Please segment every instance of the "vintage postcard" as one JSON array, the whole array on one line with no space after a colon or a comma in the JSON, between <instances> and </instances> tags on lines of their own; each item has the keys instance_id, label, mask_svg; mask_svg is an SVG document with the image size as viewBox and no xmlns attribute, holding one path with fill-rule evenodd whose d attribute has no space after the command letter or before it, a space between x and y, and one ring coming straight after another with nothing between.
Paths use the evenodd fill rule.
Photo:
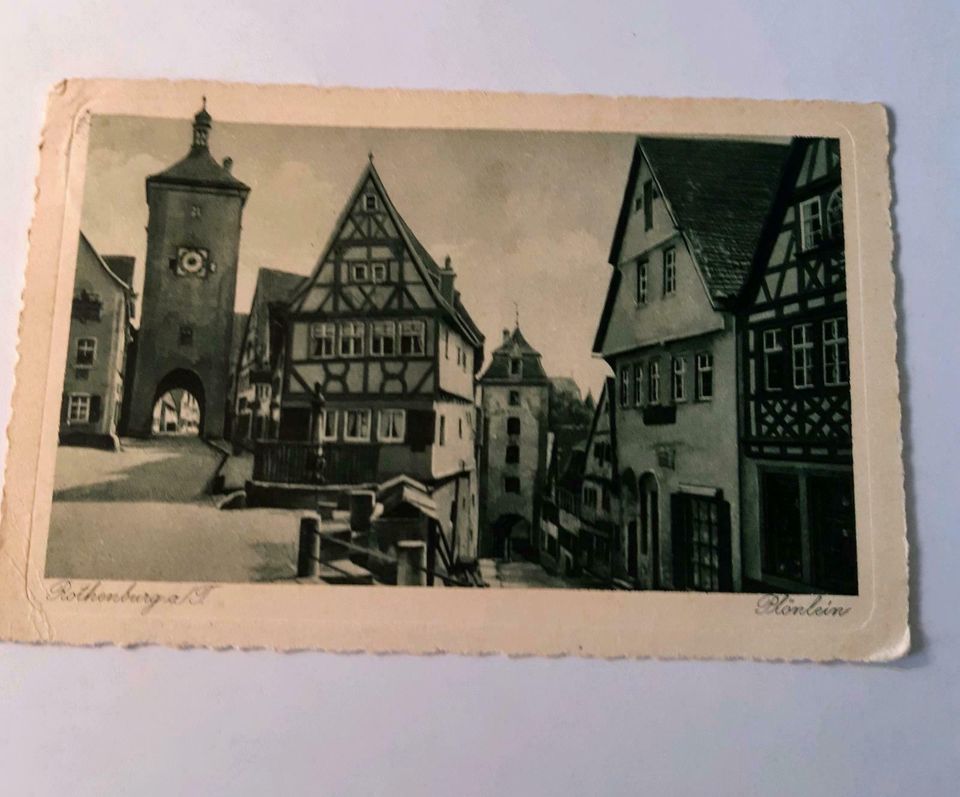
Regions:
<instances>
[{"instance_id":1,"label":"vintage postcard","mask_svg":"<svg viewBox=\"0 0 960 797\"><path fill-rule=\"evenodd\" d=\"M908 651L907 572L886 112L877 105L338 90L183 82L66 81L50 97L30 246L0 537L0 638L23 641L294 649L558 655L886 660Z\"/></svg>"}]
</instances>

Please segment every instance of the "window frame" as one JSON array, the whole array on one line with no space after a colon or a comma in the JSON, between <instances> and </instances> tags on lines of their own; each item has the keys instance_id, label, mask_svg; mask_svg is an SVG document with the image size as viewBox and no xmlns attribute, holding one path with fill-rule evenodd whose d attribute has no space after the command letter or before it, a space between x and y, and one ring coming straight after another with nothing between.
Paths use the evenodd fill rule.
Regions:
<instances>
[{"instance_id":1,"label":"window frame","mask_svg":"<svg viewBox=\"0 0 960 797\"><path fill-rule=\"evenodd\" d=\"M643 403L644 371L644 365L640 362L633 363L633 405L636 407L641 407Z\"/></svg>"},{"instance_id":2,"label":"window frame","mask_svg":"<svg viewBox=\"0 0 960 797\"><path fill-rule=\"evenodd\" d=\"M309 337L311 344L309 355L311 359L329 359L336 356L337 348L337 325L332 322L314 322L310 324ZM318 341L330 341L330 348L328 354L323 351L323 345L318 352L316 346ZM321 330L325 332L328 328L330 333L329 335L319 333Z\"/></svg>"},{"instance_id":3,"label":"window frame","mask_svg":"<svg viewBox=\"0 0 960 797\"><path fill-rule=\"evenodd\" d=\"M522 426L521 419L516 416L508 416L506 420L506 432L508 436L520 436L522 431ZM515 424L517 428L514 431L510 428Z\"/></svg>"},{"instance_id":4,"label":"window frame","mask_svg":"<svg viewBox=\"0 0 960 797\"><path fill-rule=\"evenodd\" d=\"M338 349L340 357L351 358L355 358L362 357L364 353L364 343L366 331L366 327L364 321L340 321L338 325L338 332L339 344ZM345 345L349 341L354 342L350 347L350 351L347 351ZM349 328L349 334L346 333Z\"/></svg>"},{"instance_id":5,"label":"window frame","mask_svg":"<svg viewBox=\"0 0 960 797\"><path fill-rule=\"evenodd\" d=\"M350 281L359 284L365 284L369 282L370 273L369 268L367 263L352 263L350 266Z\"/></svg>"},{"instance_id":6,"label":"window frame","mask_svg":"<svg viewBox=\"0 0 960 797\"><path fill-rule=\"evenodd\" d=\"M810 251L820 245L824 239L824 220L822 197L818 194L800 202L797 211L799 224L801 251ZM816 213L810 215L808 209L816 206ZM807 221L811 221L811 229L808 233ZM812 224L815 219L818 228L813 229ZM819 236L817 240L812 240L815 236Z\"/></svg>"},{"instance_id":7,"label":"window frame","mask_svg":"<svg viewBox=\"0 0 960 797\"><path fill-rule=\"evenodd\" d=\"M92 405L92 394L88 393L69 393L68 398L67 417L66 421L68 425L81 424L90 424L90 413ZM86 402L83 405L85 411L82 417L74 417L74 400Z\"/></svg>"},{"instance_id":8,"label":"window frame","mask_svg":"<svg viewBox=\"0 0 960 797\"><path fill-rule=\"evenodd\" d=\"M714 395L715 386L714 381L714 358L712 352L705 352L698 352L695 356L695 397L696 401L703 402L711 401ZM704 376L709 374L709 392L704 390Z\"/></svg>"},{"instance_id":9,"label":"window frame","mask_svg":"<svg viewBox=\"0 0 960 797\"><path fill-rule=\"evenodd\" d=\"M364 212L375 212L379 210L379 200L376 194L368 193L364 195Z\"/></svg>"},{"instance_id":10,"label":"window frame","mask_svg":"<svg viewBox=\"0 0 960 797\"><path fill-rule=\"evenodd\" d=\"M621 408L626 408L629 406L630 376L630 366L627 364L622 364L619 369L618 380L618 394L619 404Z\"/></svg>"},{"instance_id":11,"label":"window frame","mask_svg":"<svg viewBox=\"0 0 960 797\"><path fill-rule=\"evenodd\" d=\"M370 442L371 436L371 409L353 408L344 410L343 440L347 443L359 443ZM352 415L358 418L365 419L366 430L366 434L350 434L350 421ZM358 428L362 428L362 422Z\"/></svg>"},{"instance_id":12,"label":"window frame","mask_svg":"<svg viewBox=\"0 0 960 797\"><path fill-rule=\"evenodd\" d=\"M520 465L520 445L515 443L510 443L505 447L504 458L504 463L508 465Z\"/></svg>"},{"instance_id":13,"label":"window frame","mask_svg":"<svg viewBox=\"0 0 960 797\"><path fill-rule=\"evenodd\" d=\"M671 246L663 250L663 293L664 297L676 295L677 291L677 274L676 247Z\"/></svg>"},{"instance_id":14,"label":"window frame","mask_svg":"<svg viewBox=\"0 0 960 797\"><path fill-rule=\"evenodd\" d=\"M814 388L814 354L815 342L813 338L813 324L809 322L791 325L791 364L792 382L794 389L801 390ZM801 383L797 382L798 373L803 374L805 380ZM797 331L803 331L802 340L797 342ZM798 368L798 353L802 359Z\"/></svg>"},{"instance_id":15,"label":"window frame","mask_svg":"<svg viewBox=\"0 0 960 797\"><path fill-rule=\"evenodd\" d=\"M763 389L767 392L778 392L784 389L782 368L785 351L783 338L785 330L779 326L761 330L761 356L763 371ZM775 358L780 360L781 370L780 368L781 381L780 385L772 385L770 379L771 370L770 363ZM768 346L768 335L771 342Z\"/></svg>"},{"instance_id":16,"label":"window frame","mask_svg":"<svg viewBox=\"0 0 960 797\"><path fill-rule=\"evenodd\" d=\"M637 261L635 279L635 302L638 306L647 304L648 294L648 266L649 262L647 257Z\"/></svg>"},{"instance_id":17,"label":"window frame","mask_svg":"<svg viewBox=\"0 0 960 797\"><path fill-rule=\"evenodd\" d=\"M409 356L422 356L426 354L426 323L420 319L411 319L407 320L401 320L398 325L399 350L399 354ZM405 349L405 340L410 340L419 341L419 351Z\"/></svg>"},{"instance_id":18,"label":"window frame","mask_svg":"<svg viewBox=\"0 0 960 797\"><path fill-rule=\"evenodd\" d=\"M838 185L831 193L827 200L824 216L826 223L826 239L836 241L844 240L843 206L842 187Z\"/></svg>"},{"instance_id":19,"label":"window frame","mask_svg":"<svg viewBox=\"0 0 960 797\"><path fill-rule=\"evenodd\" d=\"M686 385L686 358L682 353L671 357L671 399L673 403L683 403L687 401Z\"/></svg>"},{"instance_id":20,"label":"window frame","mask_svg":"<svg viewBox=\"0 0 960 797\"><path fill-rule=\"evenodd\" d=\"M318 427L319 438L320 442L336 441L338 439L339 423L338 410L325 408L320 411ZM332 421L333 427L332 435L328 433L328 422Z\"/></svg>"},{"instance_id":21,"label":"window frame","mask_svg":"<svg viewBox=\"0 0 960 797\"><path fill-rule=\"evenodd\" d=\"M397 329L396 322L392 320L378 320L370 322L370 355L380 357L391 357L397 355ZM390 328L390 335L378 334L378 328L383 329ZM383 344L388 339L391 343L391 351L385 351ZM379 341L379 349L375 344Z\"/></svg>"},{"instance_id":22,"label":"window frame","mask_svg":"<svg viewBox=\"0 0 960 797\"><path fill-rule=\"evenodd\" d=\"M519 390L510 390L508 394L508 406L521 406L522 402L521 395Z\"/></svg>"},{"instance_id":23,"label":"window frame","mask_svg":"<svg viewBox=\"0 0 960 797\"><path fill-rule=\"evenodd\" d=\"M647 404L656 406L661 404L660 387L660 366L658 357L649 361L647 365L648 376L647 389Z\"/></svg>"},{"instance_id":24,"label":"window frame","mask_svg":"<svg viewBox=\"0 0 960 797\"><path fill-rule=\"evenodd\" d=\"M75 358L75 366L79 368L92 368L95 364L98 345L96 337L83 337L77 339L76 343ZM84 344L92 344L89 351L89 362L81 361L81 349Z\"/></svg>"},{"instance_id":25,"label":"window frame","mask_svg":"<svg viewBox=\"0 0 960 797\"><path fill-rule=\"evenodd\" d=\"M378 411L378 415L377 438L379 442L392 444L403 443L406 438L406 410L402 408L385 408ZM384 425L387 418L399 419L399 425L394 420L393 427L393 434L387 434Z\"/></svg>"},{"instance_id":26,"label":"window frame","mask_svg":"<svg viewBox=\"0 0 960 797\"><path fill-rule=\"evenodd\" d=\"M823 382L825 386L834 387L849 385L850 379L849 344L849 335L847 319L843 316L822 320L822 360ZM828 331L832 324L833 331L828 338ZM832 355L827 354L832 351Z\"/></svg>"},{"instance_id":27,"label":"window frame","mask_svg":"<svg viewBox=\"0 0 960 797\"><path fill-rule=\"evenodd\" d=\"M510 357L509 374L512 377L522 378L523 372L523 362L522 357Z\"/></svg>"},{"instance_id":28,"label":"window frame","mask_svg":"<svg viewBox=\"0 0 960 797\"><path fill-rule=\"evenodd\" d=\"M382 284L387 282L389 274L388 264L385 262L372 262L370 265L370 279L373 284Z\"/></svg>"}]
</instances>

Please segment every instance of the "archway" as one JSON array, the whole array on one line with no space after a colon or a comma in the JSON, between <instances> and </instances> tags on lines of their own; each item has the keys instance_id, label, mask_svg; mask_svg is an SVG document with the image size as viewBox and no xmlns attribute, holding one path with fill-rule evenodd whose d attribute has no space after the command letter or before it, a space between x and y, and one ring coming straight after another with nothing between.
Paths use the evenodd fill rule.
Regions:
<instances>
[{"instance_id":1,"label":"archway","mask_svg":"<svg viewBox=\"0 0 960 797\"><path fill-rule=\"evenodd\" d=\"M153 412L151 430L153 435L197 436L202 435L204 430L205 394L202 382L197 374L185 369L177 369L166 375L158 384L154 394Z\"/></svg>"},{"instance_id":2,"label":"archway","mask_svg":"<svg viewBox=\"0 0 960 797\"><path fill-rule=\"evenodd\" d=\"M501 558L506 561L512 561L515 553L527 557L532 553L532 547L530 541L530 522L519 514L509 513L499 516L492 526L493 536L496 553L496 558Z\"/></svg>"}]
</instances>

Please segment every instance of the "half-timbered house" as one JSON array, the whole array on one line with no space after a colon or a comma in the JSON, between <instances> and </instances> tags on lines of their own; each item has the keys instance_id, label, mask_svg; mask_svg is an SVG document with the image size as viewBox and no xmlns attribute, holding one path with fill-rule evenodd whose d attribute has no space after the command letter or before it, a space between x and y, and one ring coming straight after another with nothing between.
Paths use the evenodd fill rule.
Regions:
<instances>
[{"instance_id":1,"label":"half-timbered house","mask_svg":"<svg viewBox=\"0 0 960 797\"><path fill-rule=\"evenodd\" d=\"M609 257L613 271L593 348L614 370L616 384L612 394L622 506L619 564L615 567L626 580L640 588L727 590L740 589L737 364L735 303L750 272L757 243L778 186L787 146L746 141L639 137L636 142Z\"/></svg>"},{"instance_id":2,"label":"half-timbered house","mask_svg":"<svg viewBox=\"0 0 960 797\"><path fill-rule=\"evenodd\" d=\"M759 588L857 593L857 568L852 463L851 417L840 152L838 139L798 139L793 143L780 191L757 252L755 273L744 297L741 341L743 356L742 494L743 554L746 574Z\"/></svg>"},{"instance_id":3,"label":"half-timbered house","mask_svg":"<svg viewBox=\"0 0 960 797\"><path fill-rule=\"evenodd\" d=\"M322 442L324 479L329 484L378 484L403 473L427 485L437 506L449 547L461 562L477 558L477 505L475 377L483 357L483 337L460 299L450 258L440 267L400 215L370 158L349 198L312 273L289 304L279 432L281 439Z\"/></svg>"}]
</instances>

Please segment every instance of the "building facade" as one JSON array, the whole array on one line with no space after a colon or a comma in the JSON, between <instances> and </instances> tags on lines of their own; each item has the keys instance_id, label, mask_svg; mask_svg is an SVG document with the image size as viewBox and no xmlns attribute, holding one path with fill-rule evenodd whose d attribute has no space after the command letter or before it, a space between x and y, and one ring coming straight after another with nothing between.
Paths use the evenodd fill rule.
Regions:
<instances>
[{"instance_id":1,"label":"building facade","mask_svg":"<svg viewBox=\"0 0 960 797\"><path fill-rule=\"evenodd\" d=\"M122 257L102 258L81 231L79 240L61 413L59 438L61 443L89 445L114 449L119 448L118 427L124 395L124 380L128 345L131 340L133 258Z\"/></svg>"},{"instance_id":2,"label":"building facade","mask_svg":"<svg viewBox=\"0 0 960 797\"><path fill-rule=\"evenodd\" d=\"M477 558L477 500L475 376L483 357L483 337L461 302L450 260L440 268L406 223L389 197L371 158L359 179L311 276L303 284L288 306L279 433L281 440L322 442L326 482L333 484L379 483L403 474L426 484L437 507L447 544L461 564Z\"/></svg>"},{"instance_id":3,"label":"building facade","mask_svg":"<svg viewBox=\"0 0 960 797\"><path fill-rule=\"evenodd\" d=\"M857 559L853 483L850 388L840 153L839 140L798 139L793 143L781 189L758 250L755 274L745 293L741 324L743 420L742 433L742 509L744 566L747 577L762 589L856 594L857 590Z\"/></svg>"},{"instance_id":4,"label":"building facade","mask_svg":"<svg viewBox=\"0 0 960 797\"><path fill-rule=\"evenodd\" d=\"M593 350L612 367L616 380L612 400L617 433L615 458L619 468L621 508L619 555L614 570L636 587L658 589L735 590L742 588L740 565L736 301L749 274L758 240L778 186L787 148L783 145L733 141L642 138L637 139L609 258L613 270Z\"/></svg>"},{"instance_id":5,"label":"building facade","mask_svg":"<svg viewBox=\"0 0 960 797\"><path fill-rule=\"evenodd\" d=\"M482 533L481 550L483 555L510 558L514 548L529 555L538 551L541 493L547 470L550 383L544 371L539 353L526 341L518 325L512 331L504 329L501 344L492 354L491 363L479 380L483 423L481 455L480 522Z\"/></svg>"},{"instance_id":6,"label":"building facade","mask_svg":"<svg viewBox=\"0 0 960 797\"><path fill-rule=\"evenodd\" d=\"M242 212L250 188L232 175L232 160L217 163L208 149L212 120L205 107L194 117L192 146L187 156L164 172L146 178L146 193L149 211L143 297L128 422L131 435L150 435L154 407L159 398L170 389L186 389L196 397L201 411L201 433L206 437L224 437L229 395L230 356Z\"/></svg>"}]
</instances>

